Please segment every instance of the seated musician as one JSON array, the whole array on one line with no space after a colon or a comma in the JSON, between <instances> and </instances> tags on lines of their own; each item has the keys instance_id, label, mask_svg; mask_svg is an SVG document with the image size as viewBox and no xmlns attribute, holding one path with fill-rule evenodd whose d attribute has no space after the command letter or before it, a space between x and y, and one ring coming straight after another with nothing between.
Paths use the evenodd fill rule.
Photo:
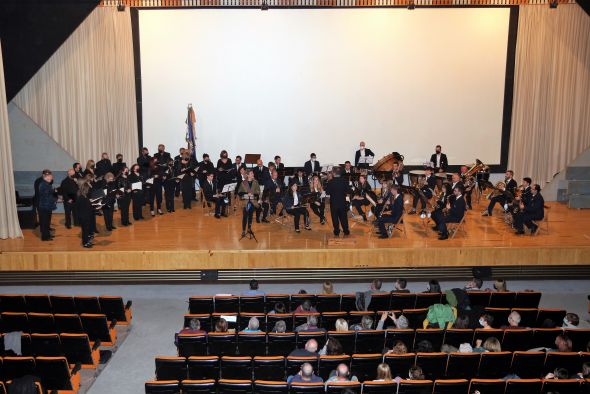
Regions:
<instances>
[{"instance_id":1,"label":"seated musician","mask_svg":"<svg viewBox=\"0 0 590 394\"><path fill-rule=\"evenodd\" d=\"M385 226L387 222L388 223L397 224L403 214L403 196L399 193L399 189L397 185L392 185L390 188L390 194L388 199L384 202L386 210L383 212L377 222L379 230L379 234L382 239L388 238L387 231Z\"/></svg>"},{"instance_id":2,"label":"seated musician","mask_svg":"<svg viewBox=\"0 0 590 394\"><path fill-rule=\"evenodd\" d=\"M383 205L386 204L390 196L391 181L388 181L385 177L380 180L381 187L380 191L380 195L378 198L376 206L371 209L376 218L375 220L376 222L378 217L383 210Z\"/></svg>"},{"instance_id":3,"label":"seated musician","mask_svg":"<svg viewBox=\"0 0 590 394\"><path fill-rule=\"evenodd\" d=\"M204 195L206 201L215 204L215 218L219 219L226 205L225 200L223 194L218 191L217 185L218 181L214 179L214 173L207 173L206 180L201 187L202 187Z\"/></svg>"},{"instance_id":4,"label":"seated musician","mask_svg":"<svg viewBox=\"0 0 590 394\"><path fill-rule=\"evenodd\" d=\"M462 220L466 210L466 203L462 193L463 193L463 189L462 185L458 185L453 188L454 199L446 205L447 210L446 214L432 216L437 225L436 228L440 234L438 240L444 240L448 239L448 230L446 224L449 223L458 223Z\"/></svg>"},{"instance_id":5,"label":"seated musician","mask_svg":"<svg viewBox=\"0 0 590 394\"><path fill-rule=\"evenodd\" d=\"M514 228L516 228L516 217L521 211L521 203L526 206L529 202L532 196L532 187L531 189L532 179L529 177L525 177L521 186L516 187L513 192L514 194L514 198L510 207L509 208L510 213L512 216L512 223Z\"/></svg>"},{"instance_id":6,"label":"seated musician","mask_svg":"<svg viewBox=\"0 0 590 394\"><path fill-rule=\"evenodd\" d=\"M314 196L314 200L310 205L312 210L319 218L322 225L326 224L325 213L325 193L319 176L314 175L312 179L312 183L310 186L310 191Z\"/></svg>"},{"instance_id":7,"label":"seated musician","mask_svg":"<svg viewBox=\"0 0 590 394\"><path fill-rule=\"evenodd\" d=\"M505 174L505 179L504 184L506 185L504 190L499 194L491 198L487 208L482 214L482 216L491 216L494 208L496 204L499 204L504 210L504 206L511 201L512 197L517 186L516 182L513 178L513 170L508 170Z\"/></svg>"},{"instance_id":8,"label":"seated musician","mask_svg":"<svg viewBox=\"0 0 590 394\"><path fill-rule=\"evenodd\" d=\"M399 163L395 162L392 166L392 176L393 184L399 186L403 185L404 177L403 178L403 173L400 168Z\"/></svg>"},{"instance_id":9,"label":"seated musician","mask_svg":"<svg viewBox=\"0 0 590 394\"><path fill-rule=\"evenodd\" d=\"M425 168L425 175L420 177L418 182L418 186L413 194L413 206L409 213L410 214L415 214L417 205L420 200L421 203L421 213L424 213L427 208L428 201L432 198L434 189L436 185L436 177L432 175L432 168Z\"/></svg>"},{"instance_id":10,"label":"seated musician","mask_svg":"<svg viewBox=\"0 0 590 394\"><path fill-rule=\"evenodd\" d=\"M260 207L258 203L258 199L260 194L260 188L258 183L254 178L254 171L250 168L247 172L247 178L241 182L237 193L245 200L243 206L242 231L242 237L246 236L246 225L249 233L251 232L251 228L254 211L258 211Z\"/></svg>"},{"instance_id":11,"label":"seated musician","mask_svg":"<svg viewBox=\"0 0 590 394\"><path fill-rule=\"evenodd\" d=\"M531 188L531 193L530 198L526 204L522 200L520 203L520 212L516 215L515 220L516 234L521 235L525 233L523 225L531 230L531 234L535 234L539 226L532 222L544 219L544 200L540 192L540 187L538 184L534 184Z\"/></svg>"},{"instance_id":12,"label":"seated musician","mask_svg":"<svg viewBox=\"0 0 590 394\"><path fill-rule=\"evenodd\" d=\"M298 234L300 231L299 226L300 222L300 218L303 214L304 220L304 225L306 230L311 230L309 223L309 214L306 207L302 206L301 201L301 196L298 191L298 184L294 181L290 186L289 190L283 199L283 203L287 213L294 216L294 220L295 230Z\"/></svg>"},{"instance_id":13,"label":"seated musician","mask_svg":"<svg viewBox=\"0 0 590 394\"><path fill-rule=\"evenodd\" d=\"M272 216L272 214L276 213L277 205L281 200L282 190L282 186L279 180L278 173L275 169L271 173L271 178L264 184L264 188L262 202L262 223L269 223L268 218L269 212ZM257 221L260 214L261 213L257 212Z\"/></svg>"},{"instance_id":14,"label":"seated musician","mask_svg":"<svg viewBox=\"0 0 590 394\"><path fill-rule=\"evenodd\" d=\"M347 179L349 181L354 172L353 168L350 161L346 160L344 164L344 168L341 173L341 175L342 177Z\"/></svg>"},{"instance_id":15,"label":"seated musician","mask_svg":"<svg viewBox=\"0 0 590 394\"><path fill-rule=\"evenodd\" d=\"M355 193L352 199L351 203L353 207L357 210L358 214L362 216L363 221L367 221L367 217L362 207L364 206L371 205L366 195L372 193L371 187L367 181L365 175L360 175L358 183L355 188Z\"/></svg>"},{"instance_id":16,"label":"seated musician","mask_svg":"<svg viewBox=\"0 0 590 394\"><path fill-rule=\"evenodd\" d=\"M441 218L443 214L443 210L448 202L450 202L450 198L452 195L452 188L450 183L444 182L441 189L442 190L438 197L437 196L436 204L435 208L431 214L432 219L438 224L437 220ZM437 226L434 226L433 229L437 231Z\"/></svg>"},{"instance_id":17,"label":"seated musician","mask_svg":"<svg viewBox=\"0 0 590 394\"><path fill-rule=\"evenodd\" d=\"M304 171L301 167L296 170L296 175L291 178L289 182L290 184L295 183L300 187L298 188L304 187L308 185L308 180L306 176L304 175Z\"/></svg>"},{"instance_id":18,"label":"seated musician","mask_svg":"<svg viewBox=\"0 0 590 394\"><path fill-rule=\"evenodd\" d=\"M472 210L471 200L473 189L475 185L475 181L468 180L467 173L469 169L468 166L462 165L460 169L460 176L463 182L464 190L463 194L465 198L466 202L467 209Z\"/></svg>"}]
</instances>

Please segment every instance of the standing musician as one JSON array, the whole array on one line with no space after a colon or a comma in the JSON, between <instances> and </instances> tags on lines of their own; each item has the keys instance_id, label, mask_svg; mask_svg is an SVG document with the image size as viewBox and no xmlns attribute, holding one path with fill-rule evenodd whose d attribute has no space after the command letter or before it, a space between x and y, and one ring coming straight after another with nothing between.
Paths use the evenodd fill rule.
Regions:
<instances>
[{"instance_id":1,"label":"standing musician","mask_svg":"<svg viewBox=\"0 0 590 394\"><path fill-rule=\"evenodd\" d=\"M288 214L293 215L294 221L295 230L298 234L300 231L299 224L300 226L300 218L303 214L304 220L304 225L306 230L311 230L311 227L309 225L309 215L308 211L306 207L302 205L301 196L298 191L298 187L297 183L291 183L289 190L283 199L283 203Z\"/></svg>"},{"instance_id":2,"label":"standing musician","mask_svg":"<svg viewBox=\"0 0 590 394\"><path fill-rule=\"evenodd\" d=\"M268 167L265 167L262 159L258 159L257 161L257 165L253 170L254 176L260 186L260 184L264 184L270 177L270 175Z\"/></svg>"},{"instance_id":3,"label":"standing musician","mask_svg":"<svg viewBox=\"0 0 590 394\"><path fill-rule=\"evenodd\" d=\"M392 181L393 185L402 186L404 181L404 178L403 173L400 169L399 163L395 162L392 166Z\"/></svg>"},{"instance_id":4,"label":"standing musician","mask_svg":"<svg viewBox=\"0 0 590 394\"><path fill-rule=\"evenodd\" d=\"M357 183L355 181L354 191L354 195L351 202L352 206L357 210L358 214L362 216L363 221L367 221L367 217L362 207L365 206L370 205L369 199L366 197L369 195L374 200L373 196L370 195L372 192L371 187L367 181L365 175L359 175L359 179Z\"/></svg>"},{"instance_id":5,"label":"standing musician","mask_svg":"<svg viewBox=\"0 0 590 394\"><path fill-rule=\"evenodd\" d=\"M111 231L117 228L113 224L113 215L117 189L117 184L116 184L114 175L110 172L107 172L104 177L104 187L106 190L106 194L103 200L103 205L102 209L103 215L104 220L107 231Z\"/></svg>"},{"instance_id":6,"label":"standing musician","mask_svg":"<svg viewBox=\"0 0 590 394\"><path fill-rule=\"evenodd\" d=\"M131 201L131 196L132 192L131 185L128 178L129 174L129 168L125 167L121 170L121 174L117 181L117 186L119 190L123 189L117 200L117 204L120 210L121 218L121 225L126 227L132 224L129 220L129 208Z\"/></svg>"},{"instance_id":7,"label":"standing musician","mask_svg":"<svg viewBox=\"0 0 590 394\"><path fill-rule=\"evenodd\" d=\"M460 175L462 182L464 186L464 193L463 193L466 200L467 205L467 209L471 210L472 209L471 200L473 189L474 185L475 187L475 182L474 182L470 185L468 185L468 181L467 177L468 167L464 165L463 164L460 168Z\"/></svg>"},{"instance_id":8,"label":"standing musician","mask_svg":"<svg viewBox=\"0 0 590 394\"><path fill-rule=\"evenodd\" d=\"M146 190L149 194L148 199L149 197L150 213L153 218L155 215L154 204L154 200L156 200L156 205L157 211L159 215L164 215L161 208L162 204L162 192L164 172L164 168L158 164L158 159L154 156L150 161L149 173L148 174L153 181L151 185L146 183Z\"/></svg>"},{"instance_id":9,"label":"standing musician","mask_svg":"<svg viewBox=\"0 0 590 394\"><path fill-rule=\"evenodd\" d=\"M144 194L143 189L137 189L131 191L132 208L133 214L133 220L137 221L145 219L142 215L142 208L144 200ZM131 172L128 178L129 185L131 190L132 184L140 182L143 184L144 182L144 178L140 172L140 164L134 164L131 168Z\"/></svg>"},{"instance_id":10,"label":"standing musician","mask_svg":"<svg viewBox=\"0 0 590 394\"><path fill-rule=\"evenodd\" d=\"M96 164L96 177L103 177L105 176L107 172L111 172L112 170L112 164L109 158L108 153L104 152L103 152L101 156L101 160L99 160Z\"/></svg>"},{"instance_id":11,"label":"standing musician","mask_svg":"<svg viewBox=\"0 0 590 394\"><path fill-rule=\"evenodd\" d=\"M299 167L296 171L296 175L292 177L289 183L290 185L293 183L297 183L297 184L299 188L306 187L308 186L308 178L304 176L304 170L300 168Z\"/></svg>"},{"instance_id":12,"label":"standing musician","mask_svg":"<svg viewBox=\"0 0 590 394\"><path fill-rule=\"evenodd\" d=\"M83 173L83 178L89 176L94 180L96 178L95 171L95 164L94 160L88 160L86 164L86 167Z\"/></svg>"},{"instance_id":13,"label":"standing musician","mask_svg":"<svg viewBox=\"0 0 590 394\"><path fill-rule=\"evenodd\" d=\"M218 159L216 168L217 170L217 189L215 194L222 191L224 186L232 181L232 169L234 168L231 160L228 156L228 152L226 150L222 150L220 154L220 158ZM206 177L208 178L209 173Z\"/></svg>"},{"instance_id":14,"label":"standing musician","mask_svg":"<svg viewBox=\"0 0 590 394\"><path fill-rule=\"evenodd\" d=\"M482 214L482 216L491 216L495 205L498 204L504 209L505 204L509 203L509 196L506 192L510 193L510 196L514 196L514 192L517 188L517 184L513 177L513 170L507 170L505 174L505 182L504 180L505 188L500 194L491 198L487 208Z\"/></svg>"},{"instance_id":15,"label":"standing musician","mask_svg":"<svg viewBox=\"0 0 590 394\"><path fill-rule=\"evenodd\" d=\"M116 161L112 166L112 172L117 178L121 173L123 169L123 168L127 167L126 163L123 160L123 155L119 153L116 156Z\"/></svg>"},{"instance_id":16,"label":"standing musician","mask_svg":"<svg viewBox=\"0 0 590 394\"><path fill-rule=\"evenodd\" d=\"M410 214L415 214L417 205L419 200L421 203L421 214L427 209L427 203L432 197L434 193L434 189L436 185L436 177L432 175L432 168L425 168L425 175L420 176L418 180L418 186L415 190L413 194L413 206L409 213Z\"/></svg>"},{"instance_id":17,"label":"standing musician","mask_svg":"<svg viewBox=\"0 0 590 394\"><path fill-rule=\"evenodd\" d=\"M84 182L80 182L78 193L75 204L75 208L81 228L82 232L82 246L85 248L91 248L93 236L92 227L93 218L95 217L94 208L88 197L90 187L88 183Z\"/></svg>"},{"instance_id":18,"label":"standing musician","mask_svg":"<svg viewBox=\"0 0 590 394\"><path fill-rule=\"evenodd\" d=\"M310 177L309 176L315 173L320 173L321 169L321 165L320 165L319 161L316 160L316 154L311 152L310 156L310 160L306 161L304 165L304 169L306 176Z\"/></svg>"},{"instance_id":19,"label":"standing musician","mask_svg":"<svg viewBox=\"0 0 590 394\"><path fill-rule=\"evenodd\" d=\"M219 190L217 186L218 180L214 180L214 173L209 173L206 178L206 182L201 186L203 190L204 196L207 202L214 203L215 205L215 218L220 219L224 208L225 208L225 200L223 194L219 192Z\"/></svg>"},{"instance_id":20,"label":"standing musician","mask_svg":"<svg viewBox=\"0 0 590 394\"><path fill-rule=\"evenodd\" d=\"M448 162L446 154L442 153L442 149L440 145L435 146L435 153L431 155L430 162L431 162L435 172L441 173L446 172L448 166Z\"/></svg>"},{"instance_id":21,"label":"standing musician","mask_svg":"<svg viewBox=\"0 0 590 394\"><path fill-rule=\"evenodd\" d=\"M173 159L169 159L166 167L164 167L163 174L164 197L166 209L169 214L175 211L174 203L175 191L180 182L175 176L175 172L174 165L175 163Z\"/></svg>"},{"instance_id":22,"label":"standing musician","mask_svg":"<svg viewBox=\"0 0 590 394\"><path fill-rule=\"evenodd\" d=\"M540 192L540 187L538 184L534 184L531 188L531 194L527 204L522 201L520 203L520 212L516 215L515 220L516 234L521 235L525 233L523 225L530 229L533 236L539 227L532 221L538 221L544 219L544 200Z\"/></svg>"},{"instance_id":23,"label":"standing musician","mask_svg":"<svg viewBox=\"0 0 590 394\"><path fill-rule=\"evenodd\" d=\"M271 172L271 177L264 185L262 208L262 223L268 223L268 219L269 211L272 215L277 212L277 206L282 198L283 184L279 181L278 172L275 170ZM256 214L259 216L259 213Z\"/></svg>"},{"instance_id":24,"label":"standing musician","mask_svg":"<svg viewBox=\"0 0 590 394\"><path fill-rule=\"evenodd\" d=\"M253 216L255 209L257 212L260 208L258 203L258 199L260 194L260 189L258 181L254 177L254 171L250 168L247 172L247 176L246 180L242 181L237 192L243 199L248 201L244 205L242 223L242 237L246 236L246 227L247 225L248 232L251 233L251 229Z\"/></svg>"},{"instance_id":25,"label":"standing musician","mask_svg":"<svg viewBox=\"0 0 590 394\"><path fill-rule=\"evenodd\" d=\"M387 223L397 224L403 214L403 197L399 191L399 187L393 184L390 188L390 195L383 203L383 208L385 211L380 214L377 220L377 224L379 229L379 238L384 239L388 238L387 231L385 225Z\"/></svg>"},{"instance_id":26,"label":"standing musician","mask_svg":"<svg viewBox=\"0 0 590 394\"><path fill-rule=\"evenodd\" d=\"M140 167L140 174L142 175L143 179L147 179L149 175L149 169L150 165L151 157L149 154L149 151L147 147L143 147L139 157L137 159L137 163Z\"/></svg>"},{"instance_id":27,"label":"standing musician","mask_svg":"<svg viewBox=\"0 0 590 394\"><path fill-rule=\"evenodd\" d=\"M333 227L333 232L336 237L338 237L340 233L340 225L346 237L350 234L348 223L346 196L351 192L347 181L341 176L341 172L339 167L335 167L333 170L333 177L327 184L325 190L326 194L330 196L330 208Z\"/></svg>"},{"instance_id":28,"label":"standing musician","mask_svg":"<svg viewBox=\"0 0 590 394\"><path fill-rule=\"evenodd\" d=\"M82 179L84 176L84 172L82 169L81 163L77 162L73 164L73 168L75 172L75 178L78 179Z\"/></svg>"},{"instance_id":29,"label":"standing musician","mask_svg":"<svg viewBox=\"0 0 590 394\"><path fill-rule=\"evenodd\" d=\"M165 147L163 144L159 144L158 147L158 152L153 155L155 156L153 156L157 161L158 165L162 166L163 167L167 166L168 162L171 158L171 157L170 153L165 151Z\"/></svg>"},{"instance_id":30,"label":"standing musician","mask_svg":"<svg viewBox=\"0 0 590 394\"><path fill-rule=\"evenodd\" d=\"M438 240L444 240L448 239L448 231L446 223L458 223L462 220L466 210L466 202L462 195L463 189L463 185L458 185L453 188L453 193L455 197L453 201L446 204L446 215L441 211L440 215L433 212L432 217L436 224L436 228L440 234Z\"/></svg>"},{"instance_id":31,"label":"standing musician","mask_svg":"<svg viewBox=\"0 0 590 394\"><path fill-rule=\"evenodd\" d=\"M314 175L310 187L310 191L314 196L314 200L311 204L311 208L314 213L319 217L321 225L323 225L326 223L325 214L325 192L322 185L319 175Z\"/></svg>"},{"instance_id":32,"label":"standing musician","mask_svg":"<svg viewBox=\"0 0 590 394\"><path fill-rule=\"evenodd\" d=\"M192 209L192 202L194 195L194 191L193 190L195 182L195 176L197 176L196 170L194 166L194 159L190 156L190 151L186 150L180 164L180 172L179 176L182 176L181 183L181 187L183 203L183 209ZM205 159L199 166L199 172L198 176L202 176L201 169L204 168L210 168L211 174L214 171L212 163L205 164ZM200 181L200 185L204 184L204 179ZM204 154L203 158L207 157L208 161L208 155Z\"/></svg>"},{"instance_id":33,"label":"standing musician","mask_svg":"<svg viewBox=\"0 0 590 394\"><path fill-rule=\"evenodd\" d=\"M182 159L184 156L185 148L181 147L180 149L179 147L179 155L175 156L174 159L174 172L175 176L180 174L180 163ZM175 196L178 197L180 196L180 190L181 192L180 186L180 182L178 182L175 189Z\"/></svg>"},{"instance_id":34,"label":"standing musician","mask_svg":"<svg viewBox=\"0 0 590 394\"><path fill-rule=\"evenodd\" d=\"M75 178L75 172L73 168L72 168L67 171L67 177L63 179L60 185L60 190L62 197L64 207L65 215L65 224L66 228L71 229L72 225L72 216L74 226L78 226L78 219L75 210L75 203L78 190L78 184Z\"/></svg>"},{"instance_id":35,"label":"standing musician","mask_svg":"<svg viewBox=\"0 0 590 394\"><path fill-rule=\"evenodd\" d=\"M280 185L284 185L284 178L285 178L284 174L285 172L284 165L280 156L276 155L274 158L275 167L278 173L278 181L282 184Z\"/></svg>"},{"instance_id":36,"label":"standing musician","mask_svg":"<svg viewBox=\"0 0 590 394\"><path fill-rule=\"evenodd\" d=\"M359 159L362 157L370 157L374 158L374 153L369 148L365 148L365 142L361 140L359 150L356 151L355 156L355 167L360 168L369 168L369 164L365 163L359 164Z\"/></svg>"}]
</instances>

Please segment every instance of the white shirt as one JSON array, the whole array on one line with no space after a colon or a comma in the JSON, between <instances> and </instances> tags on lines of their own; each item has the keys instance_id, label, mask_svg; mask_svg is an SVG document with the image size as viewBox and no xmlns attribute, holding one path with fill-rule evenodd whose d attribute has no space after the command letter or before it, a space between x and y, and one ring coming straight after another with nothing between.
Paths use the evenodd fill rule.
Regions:
<instances>
[{"instance_id":1,"label":"white shirt","mask_svg":"<svg viewBox=\"0 0 590 394\"><path fill-rule=\"evenodd\" d=\"M440 167L440 160L441 154L439 153L440 154L436 154L436 167Z\"/></svg>"},{"instance_id":2,"label":"white shirt","mask_svg":"<svg viewBox=\"0 0 590 394\"><path fill-rule=\"evenodd\" d=\"M365 148L361 148L363 149L360 149L360 155L361 157L365 157Z\"/></svg>"},{"instance_id":3,"label":"white shirt","mask_svg":"<svg viewBox=\"0 0 590 394\"><path fill-rule=\"evenodd\" d=\"M293 194L293 198L294 202L293 205L296 206L300 203L299 202L297 192L294 192Z\"/></svg>"}]
</instances>

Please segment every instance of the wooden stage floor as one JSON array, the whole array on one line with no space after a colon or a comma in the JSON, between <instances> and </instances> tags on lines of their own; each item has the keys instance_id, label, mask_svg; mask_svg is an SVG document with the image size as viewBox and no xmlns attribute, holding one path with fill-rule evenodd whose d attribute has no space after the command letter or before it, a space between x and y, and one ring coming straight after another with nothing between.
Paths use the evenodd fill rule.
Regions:
<instances>
[{"instance_id":1,"label":"wooden stage floor","mask_svg":"<svg viewBox=\"0 0 590 394\"><path fill-rule=\"evenodd\" d=\"M283 225L274 221L270 224L254 224L253 228L259 241L240 239L241 213L220 220L205 214L199 203L194 203L192 210L177 209L175 213L151 218L144 207L145 220L128 227L119 227L119 212L115 213L116 230L109 234L105 232L102 217L98 217L99 231L94 249L85 249L80 246L80 228L65 229L63 214L54 214L53 225L56 229L55 240L41 243L38 230L25 230L23 239L0 241L0 271L147 270L261 269L420 267L503 265L590 265L590 210L573 210L559 203L549 203L549 233L543 230L538 236L517 236L504 222L501 213L489 218L479 216L484 206L483 201L467 213L465 233L459 232L454 240L438 241L435 232L416 215L406 215L407 239L398 234L390 239L384 240L369 236L370 226L360 223L353 225L349 239L334 239L330 222L321 227L317 216L312 214L312 231L293 232L292 217ZM182 206L177 199L176 206Z\"/></svg>"}]
</instances>

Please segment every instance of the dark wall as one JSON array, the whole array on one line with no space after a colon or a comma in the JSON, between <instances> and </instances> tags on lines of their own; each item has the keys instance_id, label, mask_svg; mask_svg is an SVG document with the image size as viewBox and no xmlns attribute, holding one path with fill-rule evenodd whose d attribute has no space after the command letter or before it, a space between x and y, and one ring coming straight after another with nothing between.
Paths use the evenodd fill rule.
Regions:
<instances>
[{"instance_id":1,"label":"dark wall","mask_svg":"<svg viewBox=\"0 0 590 394\"><path fill-rule=\"evenodd\" d=\"M589 16L590 14L590 1L588 0L576 0L576 1L585 11Z\"/></svg>"},{"instance_id":2,"label":"dark wall","mask_svg":"<svg viewBox=\"0 0 590 394\"><path fill-rule=\"evenodd\" d=\"M0 36L4 66L7 100L10 101L52 55L98 4L99 0L1 0L0 5Z\"/></svg>"}]
</instances>

